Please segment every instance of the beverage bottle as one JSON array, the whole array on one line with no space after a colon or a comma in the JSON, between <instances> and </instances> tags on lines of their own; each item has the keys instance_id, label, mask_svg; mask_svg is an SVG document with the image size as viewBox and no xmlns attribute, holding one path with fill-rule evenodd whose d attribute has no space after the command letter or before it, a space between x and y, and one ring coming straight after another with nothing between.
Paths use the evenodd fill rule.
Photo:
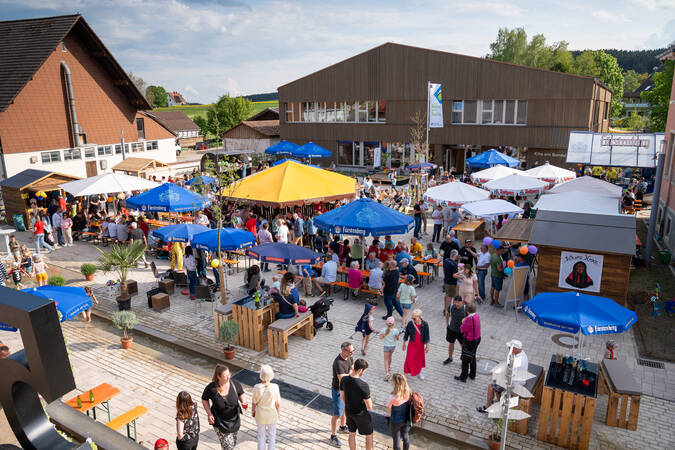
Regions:
<instances>
[{"instance_id":1,"label":"beverage bottle","mask_svg":"<svg viewBox=\"0 0 675 450\"><path fill-rule=\"evenodd\" d=\"M254 295L256 309L260 309L260 294L257 290Z\"/></svg>"},{"instance_id":2,"label":"beverage bottle","mask_svg":"<svg viewBox=\"0 0 675 450\"><path fill-rule=\"evenodd\" d=\"M94 397L93 390L90 390L89 396L89 400L92 404L94 401Z\"/></svg>"},{"instance_id":3,"label":"beverage bottle","mask_svg":"<svg viewBox=\"0 0 675 450\"><path fill-rule=\"evenodd\" d=\"M82 402L80 397L78 394L77 399L77 408L80 409L82 408Z\"/></svg>"}]
</instances>

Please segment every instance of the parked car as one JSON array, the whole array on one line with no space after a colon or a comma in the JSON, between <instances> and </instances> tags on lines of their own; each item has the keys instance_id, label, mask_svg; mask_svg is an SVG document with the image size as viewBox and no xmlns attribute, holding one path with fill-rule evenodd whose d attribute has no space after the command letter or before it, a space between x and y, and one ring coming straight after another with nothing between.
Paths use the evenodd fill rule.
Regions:
<instances>
[{"instance_id":1,"label":"parked car","mask_svg":"<svg viewBox=\"0 0 675 450\"><path fill-rule=\"evenodd\" d=\"M204 142L203 141L201 142L197 142L195 145L195 150L206 150L208 149L208 145Z\"/></svg>"}]
</instances>

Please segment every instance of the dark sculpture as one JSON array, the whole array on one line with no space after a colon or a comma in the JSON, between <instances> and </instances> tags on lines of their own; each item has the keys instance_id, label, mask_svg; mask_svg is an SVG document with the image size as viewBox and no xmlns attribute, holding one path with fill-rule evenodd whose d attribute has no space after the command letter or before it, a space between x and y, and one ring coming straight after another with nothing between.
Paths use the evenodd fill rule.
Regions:
<instances>
[{"instance_id":1,"label":"dark sculpture","mask_svg":"<svg viewBox=\"0 0 675 450\"><path fill-rule=\"evenodd\" d=\"M39 399L39 393L49 404L76 388L54 302L23 292L0 286L0 322L19 328L25 349L11 354L0 362L0 400L8 421L17 439L24 449L47 449L54 450L79 448L80 444L68 442L59 435L48 419Z\"/></svg>"}]
</instances>

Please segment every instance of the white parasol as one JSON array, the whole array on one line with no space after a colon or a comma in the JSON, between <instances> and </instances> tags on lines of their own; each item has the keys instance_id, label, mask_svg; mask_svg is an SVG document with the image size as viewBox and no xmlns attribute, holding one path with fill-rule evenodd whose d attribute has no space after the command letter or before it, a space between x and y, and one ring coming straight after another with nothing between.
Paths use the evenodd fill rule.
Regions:
<instances>
[{"instance_id":1,"label":"white parasol","mask_svg":"<svg viewBox=\"0 0 675 450\"><path fill-rule=\"evenodd\" d=\"M546 182L556 184L571 180L576 178L576 173L573 171L554 166L546 162L545 164L525 171L526 174Z\"/></svg>"},{"instance_id":2,"label":"white parasol","mask_svg":"<svg viewBox=\"0 0 675 450\"><path fill-rule=\"evenodd\" d=\"M471 178L474 182L482 184L490 181L508 176L514 174L522 174L523 172L517 169L501 165L497 165L471 174Z\"/></svg>"},{"instance_id":3,"label":"white parasol","mask_svg":"<svg viewBox=\"0 0 675 450\"><path fill-rule=\"evenodd\" d=\"M435 205L458 207L468 203L488 199L490 194L488 191L458 181L454 181L430 188L423 195L424 200Z\"/></svg>"},{"instance_id":4,"label":"white parasol","mask_svg":"<svg viewBox=\"0 0 675 450\"><path fill-rule=\"evenodd\" d=\"M486 183L483 187L493 193L498 195L519 196L526 196L540 194L548 185L548 183L527 175L514 174Z\"/></svg>"},{"instance_id":5,"label":"white parasol","mask_svg":"<svg viewBox=\"0 0 675 450\"><path fill-rule=\"evenodd\" d=\"M138 177L124 174L113 173L109 173L100 175L70 182L59 185L62 189L76 197L92 195L152 189L161 184Z\"/></svg>"}]
</instances>

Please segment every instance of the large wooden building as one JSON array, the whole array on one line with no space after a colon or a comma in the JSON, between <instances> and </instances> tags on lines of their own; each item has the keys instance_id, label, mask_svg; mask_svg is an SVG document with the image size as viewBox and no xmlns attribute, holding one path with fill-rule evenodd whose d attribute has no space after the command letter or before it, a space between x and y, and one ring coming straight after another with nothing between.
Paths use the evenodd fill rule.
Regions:
<instances>
[{"instance_id":1,"label":"large wooden building","mask_svg":"<svg viewBox=\"0 0 675 450\"><path fill-rule=\"evenodd\" d=\"M428 82L442 84L444 127L430 130L430 160L446 167L454 166L461 172L465 159L487 148L500 147L527 159L528 166L537 161L563 165L569 134L571 130L607 131L612 92L596 79L456 54L396 44L387 43L277 88L279 93L281 138L300 144L312 141L333 151L336 164L345 168L372 169L379 147L382 166L398 166L410 163L412 154L410 140L413 114L426 112Z\"/></svg>"}]
</instances>

